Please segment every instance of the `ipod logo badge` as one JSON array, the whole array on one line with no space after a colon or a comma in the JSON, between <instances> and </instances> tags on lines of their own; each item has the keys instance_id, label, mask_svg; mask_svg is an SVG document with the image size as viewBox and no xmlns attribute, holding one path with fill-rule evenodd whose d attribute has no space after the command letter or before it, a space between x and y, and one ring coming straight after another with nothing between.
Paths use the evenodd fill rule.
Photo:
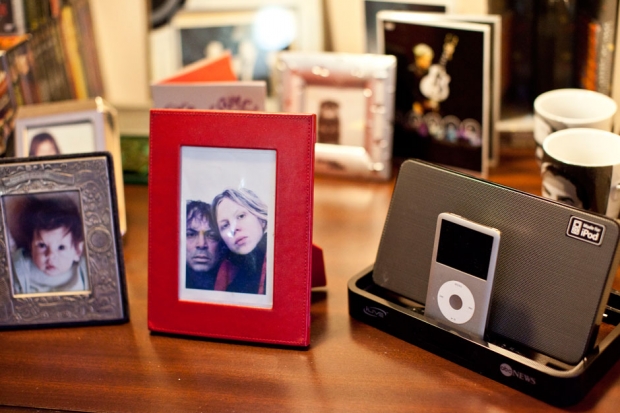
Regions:
<instances>
[{"instance_id":1,"label":"ipod logo badge","mask_svg":"<svg viewBox=\"0 0 620 413\"><path fill-rule=\"evenodd\" d=\"M605 227L601 225L581 219L575 216L571 216L566 234L570 237L596 245L602 245L603 237L605 231Z\"/></svg>"},{"instance_id":2,"label":"ipod logo badge","mask_svg":"<svg viewBox=\"0 0 620 413\"><path fill-rule=\"evenodd\" d=\"M582 223L582 221L577 219L574 219L571 226L570 233L573 235L579 235L581 231Z\"/></svg>"}]
</instances>

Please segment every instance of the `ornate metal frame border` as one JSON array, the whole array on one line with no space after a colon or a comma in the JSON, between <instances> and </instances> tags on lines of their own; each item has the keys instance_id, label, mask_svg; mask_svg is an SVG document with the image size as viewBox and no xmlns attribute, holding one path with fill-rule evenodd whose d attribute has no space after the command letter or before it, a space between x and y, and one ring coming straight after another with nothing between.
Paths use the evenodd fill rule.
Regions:
<instances>
[{"instance_id":1,"label":"ornate metal frame border","mask_svg":"<svg viewBox=\"0 0 620 413\"><path fill-rule=\"evenodd\" d=\"M85 239L85 247L90 285L90 292L62 293L15 295L12 286L13 273L10 254L4 202L0 202L0 211L3 223L0 227L0 329L91 324L108 324L128 321L128 309L126 293L124 267L111 156L107 153L92 153L86 154L24 159L10 159L0 162L0 198L10 195L62 192L77 190L80 196Z\"/></svg>"}]
</instances>

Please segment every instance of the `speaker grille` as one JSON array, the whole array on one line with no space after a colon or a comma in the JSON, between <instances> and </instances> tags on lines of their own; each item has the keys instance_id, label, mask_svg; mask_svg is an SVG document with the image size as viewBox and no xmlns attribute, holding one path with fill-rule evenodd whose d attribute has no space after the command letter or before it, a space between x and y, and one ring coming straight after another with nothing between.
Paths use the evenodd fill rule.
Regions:
<instances>
[{"instance_id":1,"label":"speaker grille","mask_svg":"<svg viewBox=\"0 0 620 413\"><path fill-rule=\"evenodd\" d=\"M618 243L618 224L613 220L436 166L418 161L406 161L402 166L396 185L378 252L373 275L375 283L421 303L425 303L437 215L443 212L451 212L478 223L499 229L501 235L488 330L568 363L575 364L582 358L590 342L593 325L600 316L602 299L609 293L610 281ZM595 245L565 235L572 215L606 227L602 245Z\"/></svg>"}]
</instances>

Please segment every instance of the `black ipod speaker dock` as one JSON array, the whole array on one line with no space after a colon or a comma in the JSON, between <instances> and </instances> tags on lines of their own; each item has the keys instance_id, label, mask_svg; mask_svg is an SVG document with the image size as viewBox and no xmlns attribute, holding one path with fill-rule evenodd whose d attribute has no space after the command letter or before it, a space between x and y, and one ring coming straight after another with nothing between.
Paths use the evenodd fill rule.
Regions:
<instances>
[{"instance_id":1,"label":"black ipod speaker dock","mask_svg":"<svg viewBox=\"0 0 620 413\"><path fill-rule=\"evenodd\" d=\"M501 231L501 242L499 248L486 337L487 341L500 340L521 349L545 355L561 364L574 365L580 362L593 345L618 264L619 224L615 220L493 183L422 161L412 160L403 163L396 184L371 278L377 285L421 304L425 303L431 265L437 218L441 213L452 213Z\"/></svg>"},{"instance_id":2,"label":"black ipod speaker dock","mask_svg":"<svg viewBox=\"0 0 620 413\"><path fill-rule=\"evenodd\" d=\"M536 398L556 406L571 406L582 400L596 383L613 367L620 357L620 326L617 325L620 320L620 296L616 291L611 294L605 314L604 324L615 326L580 362L573 366L561 366L536 354L521 354L514 348L500 341L493 343L485 343L466 338L441 328L423 315L419 307L413 306L411 302L375 284L372 278L373 270L371 266L349 280L348 290L349 312L353 318L494 380Z\"/></svg>"}]
</instances>

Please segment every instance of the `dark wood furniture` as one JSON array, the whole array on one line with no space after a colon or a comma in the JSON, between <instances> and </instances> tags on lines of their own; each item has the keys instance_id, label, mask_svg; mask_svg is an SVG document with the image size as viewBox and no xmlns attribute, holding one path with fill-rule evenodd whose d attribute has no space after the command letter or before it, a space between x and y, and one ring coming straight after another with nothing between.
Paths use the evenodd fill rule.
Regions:
<instances>
[{"instance_id":1,"label":"dark wood furniture","mask_svg":"<svg viewBox=\"0 0 620 413\"><path fill-rule=\"evenodd\" d=\"M550 412L556 409L544 403L350 318L348 313L347 284L349 279L374 261L394 183L370 183L316 177L314 241L324 249L328 285L313 292L311 347L306 350L293 349L151 334L147 328L147 186L127 185L126 194L129 225L124 247L131 321L124 325L0 332L0 412L45 409L65 411L149 412L281 411L286 412L458 411L463 412ZM540 181L532 148L503 150L500 166L492 170L490 180L536 194L540 194ZM620 366L618 362L573 411L617 412L620 405Z\"/></svg>"}]
</instances>

